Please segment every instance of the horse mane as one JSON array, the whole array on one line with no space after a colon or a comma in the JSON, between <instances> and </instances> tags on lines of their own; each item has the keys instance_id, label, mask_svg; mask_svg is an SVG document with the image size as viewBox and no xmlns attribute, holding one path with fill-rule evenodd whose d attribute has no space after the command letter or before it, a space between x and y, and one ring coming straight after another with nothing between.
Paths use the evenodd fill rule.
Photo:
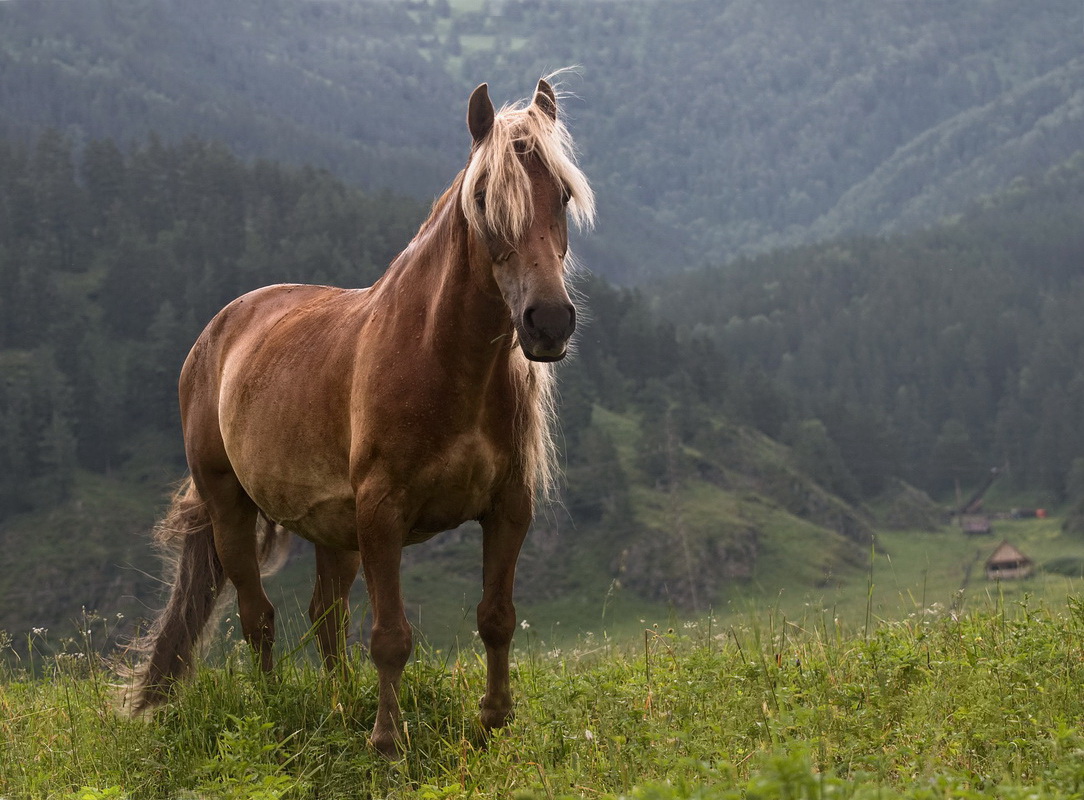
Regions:
<instances>
[{"instance_id":1,"label":"horse mane","mask_svg":"<svg viewBox=\"0 0 1084 800\"><path fill-rule=\"evenodd\" d=\"M556 501L559 475L555 430L558 418L556 376L552 364L529 361L523 353L513 326L513 335L505 341L509 351L509 365L516 393L516 439L514 443L523 473L531 483L534 496L543 503ZM465 170L459 173L449 188L435 200L428 217L421 225L411 244L431 233L440 248L447 248L453 240L454 232L466 216L462 207L475 205L457 202L463 190ZM575 262L570 251L566 256L566 270L575 271Z\"/></svg>"},{"instance_id":2,"label":"horse mane","mask_svg":"<svg viewBox=\"0 0 1084 800\"><path fill-rule=\"evenodd\" d=\"M531 187L527 172L518 156L521 152L534 154L557 183L562 184L569 196L568 212L575 224L582 229L590 227L595 215L594 193L576 161L575 146L570 133L560 119L554 119L534 101L520 101L503 107L497 112L490 132L474 149L464 173L460 191L461 206L470 226L477 232L489 230L512 242L524 233L533 215ZM487 195L483 211L473 199L483 189Z\"/></svg>"},{"instance_id":3,"label":"horse mane","mask_svg":"<svg viewBox=\"0 0 1084 800\"><path fill-rule=\"evenodd\" d=\"M556 501L559 475L555 430L558 418L556 411L557 393L555 372L551 364L531 362L525 357L517 344L512 343L513 350L510 354L510 367L517 380L517 416L519 420L517 435L521 467L532 484L533 495L539 500L548 503Z\"/></svg>"},{"instance_id":4,"label":"horse mane","mask_svg":"<svg viewBox=\"0 0 1084 800\"><path fill-rule=\"evenodd\" d=\"M467 165L435 202L411 244L431 233L447 246L456 227L453 221L459 213L478 234L489 230L513 241L525 232L534 214L530 178L518 155L533 152L555 181L561 183L569 195L568 212L574 223L583 230L594 222L595 208L594 192L576 162L574 143L566 127L532 102L522 101L504 107L496 114L491 131L481 143L475 145ZM517 391L517 432L515 444L521 467L538 499L546 503L556 499L559 474L555 434L557 390L553 365L529 361L523 354L515 334L508 340L510 368ZM482 211L474 196L484 189L487 197ZM566 257L567 270L575 270L571 252Z\"/></svg>"}]
</instances>

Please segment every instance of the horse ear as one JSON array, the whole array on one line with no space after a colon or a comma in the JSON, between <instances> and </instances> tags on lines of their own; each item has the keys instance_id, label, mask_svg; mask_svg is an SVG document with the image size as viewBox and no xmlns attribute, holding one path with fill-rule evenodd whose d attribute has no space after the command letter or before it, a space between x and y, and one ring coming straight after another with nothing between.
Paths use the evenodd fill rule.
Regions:
<instances>
[{"instance_id":1,"label":"horse ear","mask_svg":"<svg viewBox=\"0 0 1084 800\"><path fill-rule=\"evenodd\" d=\"M489 133L493 126L495 113L492 102L489 97L487 83L482 83L471 94L468 105L467 122L469 130L475 143L480 143Z\"/></svg>"},{"instance_id":2,"label":"horse ear","mask_svg":"<svg viewBox=\"0 0 1084 800\"><path fill-rule=\"evenodd\" d=\"M553 120L557 120L557 100L555 92L551 85L544 79L540 79L538 83L533 103L546 113Z\"/></svg>"}]
</instances>

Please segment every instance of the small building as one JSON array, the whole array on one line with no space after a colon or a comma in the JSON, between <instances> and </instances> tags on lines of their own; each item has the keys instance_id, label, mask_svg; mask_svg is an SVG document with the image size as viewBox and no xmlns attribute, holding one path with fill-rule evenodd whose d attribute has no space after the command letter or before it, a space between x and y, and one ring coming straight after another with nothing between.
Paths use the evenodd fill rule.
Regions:
<instances>
[{"instance_id":1,"label":"small building","mask_svg":"<svg viewBox=\"0 0 1084 800\"><path fill-rule=\"evenodd\" d=\"M987 560L985 566L987 580L1010 580L1030 577L1034 571L1034 562L1014 546L1007 541L1003 541Z\"/></svg>"}]
</instances>

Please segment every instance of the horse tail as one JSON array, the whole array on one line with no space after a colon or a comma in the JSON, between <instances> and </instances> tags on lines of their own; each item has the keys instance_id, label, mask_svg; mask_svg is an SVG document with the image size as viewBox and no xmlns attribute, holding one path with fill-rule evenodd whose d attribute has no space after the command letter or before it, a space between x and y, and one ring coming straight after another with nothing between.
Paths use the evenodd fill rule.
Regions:
<instances>
[{"instance_id":1,"label":"horse tail","mask_svg":"<svg viewBox=\"0 0 1084 800\"><path fill-rule=\"evenodd\" d=\"M137 715L165 701L173 685L189 674L202 634L211 622L219 619L227 581L215 547L210 515L192 480L189 476L175 492L169 511L154 527L153 538L166 564L170 594L166 605L145 633L129 644L126 652L136 656L138 663L122 670L127 681L121 704L131 713ZM280 568L287 558L288 533L261 515L259 554L262 566L271 565L266 575Z\"/></svg>"}]
</instances>

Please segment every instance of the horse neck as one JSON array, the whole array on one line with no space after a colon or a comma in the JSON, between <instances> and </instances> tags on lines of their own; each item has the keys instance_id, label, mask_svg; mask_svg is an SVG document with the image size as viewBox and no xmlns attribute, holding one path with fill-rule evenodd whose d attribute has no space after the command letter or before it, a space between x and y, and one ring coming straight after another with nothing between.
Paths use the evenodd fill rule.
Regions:
<instances>
[{"instance_id":1,"label":"horse neck","mask_svg":"<svg viewBox=\"0 0 1084 800\"><path fill-rule=\"evenodd\" d=\"M411 328L412 341L428 351L446 368L451 365L461 372L477 370L490 373L497 364L507 364L513 340L513 327L507 307L492 275L488 253L473 252L466 221L458 207L457 186L453 186L437 204L431 216L373 289L395 315ZM491 359L478 358L481 353L491 353ZM417 337L420 320L421 336Z\"/></svg>"}]
</instances>

